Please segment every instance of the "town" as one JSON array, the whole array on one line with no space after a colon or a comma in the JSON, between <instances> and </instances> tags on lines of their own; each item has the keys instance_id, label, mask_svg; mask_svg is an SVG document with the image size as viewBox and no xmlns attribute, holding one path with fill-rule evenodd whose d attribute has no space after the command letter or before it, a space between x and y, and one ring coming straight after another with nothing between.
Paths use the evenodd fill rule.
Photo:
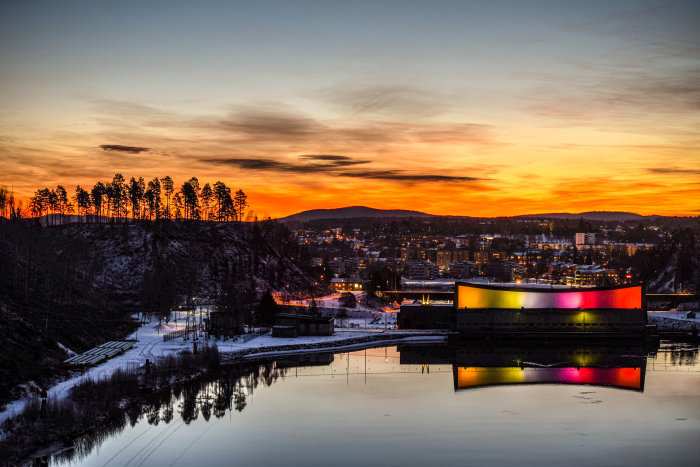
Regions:
<instances>
[{"instance_id":1,"label":"town","mask_svg":"<svg viewBox=\"0 0 700 467\"><path fill-rule=\"evenodd\" d=\"M336 291L383 291L421 285L414 281L471 280L579 286L609 286L645 282L649 290L657 292L679 293L696 290L693 274L692 254L699 246L690 229L692 222L684 225L678 220L593 221L588 219L521 219L513 218L479 219L439 218L396 219L391 222L381 223L367 219L347 219L339 221L314 221L295 228L294 232L300 244L307 248L316 279Z\"/></svg>"}]
</instances>

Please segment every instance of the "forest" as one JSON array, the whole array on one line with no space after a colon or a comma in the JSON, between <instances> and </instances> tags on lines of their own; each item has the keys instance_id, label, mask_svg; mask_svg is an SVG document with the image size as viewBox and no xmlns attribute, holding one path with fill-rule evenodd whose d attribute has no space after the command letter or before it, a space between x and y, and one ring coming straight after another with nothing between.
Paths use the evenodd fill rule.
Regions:
<instances>
[{"instance_id":1,"label":"forest","mask_svg":"<svg viewBox=\"0 0 700 467\"><path fill-rule=\"evenodd\" d=\"M38 188L25 206L5 187L0 187L0 216L15 219L26 217L37 217L54 214L77 214L83 216L94 216L98 221L106 218L121 219L127 218L155 220L164 219L187 219L226 222L231 221L251 221L256 219L253 210L247 210L248 206L247 196L242 189L235 190L220 181L213 184L207 183L202 186L197 178L193 177L186 181L178 188L171 177L155 178L147 182L142 178L131 177L128 182L122 174L116 173L111 182L98 181L92 188L87 189L77 185L72 196L62 184L52 188Z\"/></svg>"}]
</instances>

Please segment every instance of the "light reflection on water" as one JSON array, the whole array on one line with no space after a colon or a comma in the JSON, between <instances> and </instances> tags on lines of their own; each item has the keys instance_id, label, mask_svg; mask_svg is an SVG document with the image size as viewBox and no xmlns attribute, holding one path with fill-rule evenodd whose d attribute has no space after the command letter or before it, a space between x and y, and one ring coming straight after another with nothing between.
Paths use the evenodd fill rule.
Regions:
<instances>
[{"instance_id":1,"label":"light reflection on water","mask_svg":"<svg viewBox=\"0 0 700 467\"><path fill-rule=\"evenodd\" d=\"M480 343L456 347L420 345L378 348L352 352L285 357L275 361L229 366L214 380L191 383L128 413L125 427L83 438L74 450L55 456L50 464L73 465L359 465L532 465L553 464L584 465L695 465L700 426L700 369L697 346L665 345L647 357L643 343L611 343L557 346Z\"/></svg>"}]
</instances>

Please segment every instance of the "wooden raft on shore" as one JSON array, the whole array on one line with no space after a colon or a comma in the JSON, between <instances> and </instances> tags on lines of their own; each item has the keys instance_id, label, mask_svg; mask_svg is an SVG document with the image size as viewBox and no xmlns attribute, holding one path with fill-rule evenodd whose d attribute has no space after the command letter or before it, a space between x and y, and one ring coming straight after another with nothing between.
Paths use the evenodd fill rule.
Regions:
<instances>
[{"instance_id":1,"label":"wooden raft on shore","mask_svg":"<svg viewBox=\"0 0 700 467\"><path fill-rule=\"evenodd\" d=\"M91 366L100 363L126 351L134 346L135 341L131 340L124 340L122 341L110 341L100 345L81 354L72 357L64 361L64 364L71 366L84 367Z\"/></svg>"}]
</instances>

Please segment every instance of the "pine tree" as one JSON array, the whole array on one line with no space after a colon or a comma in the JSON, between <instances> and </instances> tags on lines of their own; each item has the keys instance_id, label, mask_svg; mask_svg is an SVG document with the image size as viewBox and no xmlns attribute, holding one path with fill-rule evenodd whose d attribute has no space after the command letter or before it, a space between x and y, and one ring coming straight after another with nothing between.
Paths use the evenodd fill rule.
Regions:
<instances>
[{"instance_id":1,"label":"pine tree","mask_svg":"<svg viewBox=\"0 0 700 467\"><path fill-rule=\"evenodd\" d=\"M79 214L84 215L88 215L92 202L91 204L90 194L85 190L78 185L76 188L76 192L73 198L77 205Z\"/></svg>"},{"instance_id":2,"label":"pine tree","mask_svg":"<svg viewBox=\"0 0 700 467\"><path fill-rule=\"evenodd\" d=\"M112 206L113 212L118 219L122 218L122 213L126 218L126 209L127 193L125 180L122 174L118 173L114 175L112 183L110 184L111 190Z\"/></svg>"},{"instance_id":3,"label":"pine tree","mask_svg":"<svg viewBox=\"0 0 700 467\"><path fill-rule=\"evenodd\" d=\"M149 220L153 214L157 220L160 218L161 210L161 187L159 179L157 177L152 180L148 182L148 191L150 192L148 204L149 212Z\"/></svg>"},{"instance_id":4,"label":"pine tree","mask_svg":"<svg viewBox=\"0 0 700 467\"><path fill-rule=\"evenodd\" d=\"M244 216L244 211L247 206L247 195L240 189L235 192L233 203L236 215L236 218L239 222L243 220Z\"/></svg>"},{"instance_id":5,"label":"pine tree","mask_svg":"<svg viewBox=\"0 0 700 467\"><path fill-rule=\"evenodd\" d=\"M105 185L101 182L97 182L92 189L90 194L91 198L92 204L94 208L95 215L102 216L103 210L103 200L106 194L106 189Z\"/></svg>"},{"instance_id":6,"label":"pine tree","mask_svg":"<svg viewBox=\"0 0 700 467\"><path fill-rule=\"evenodd\" d=\"M140 177L138 181L132 176L129 183L128 194L129 200L131 204L132 210L132 218L136 219L141 217L141 205L143 201L144 195L144 183L143 178Z\"/></svg>"},{"instance_id":7,"label":"pine tree","mask_svg":"<svg viewBox=\"0 0 700 467\"><path fill-rule=\"evenodd\" d=\"M171 217L170 210L170 198L174 191L174 184L172 179L168 176L161 178L162 188L166 196L166 200L167 204L166 203L165 217L169 218Z\"/></svg>"},{"instance_id":8,"label":"pine tree","mask_svg":"<svg viewBox=\"0 0 700 467\"><path fill-rule=\"evenodd\" d=\"M210 220L210 214L209 212L210 204L213 198L214 194L211 187L209 183L206 183L202 189L200 195L202 201L203 213L202 218L206 220Z\"/></svg>"},{"instance_id":9,"label":"pine tree","mask_svg":"<svg viewBox=\"0 0 700 467\"><path fill-rule=\"evenodd\" d=\"M262 296L256 311L256 321L258 325L265 326L270 326L274 323L277 312L277 305L270 291L268 290Z\"/></svg>"}]
</instances>

